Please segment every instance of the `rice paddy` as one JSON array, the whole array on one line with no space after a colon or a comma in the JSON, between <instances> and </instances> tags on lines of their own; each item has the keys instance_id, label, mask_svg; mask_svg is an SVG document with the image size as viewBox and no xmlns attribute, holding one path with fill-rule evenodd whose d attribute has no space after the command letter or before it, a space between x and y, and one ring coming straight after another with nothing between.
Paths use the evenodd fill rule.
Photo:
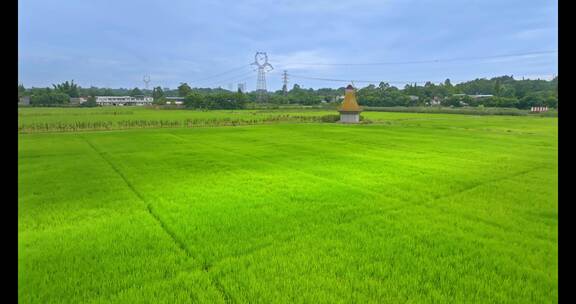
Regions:
<instances>
[{"instance_id":1,"label":"rice paddy","mask_svg":"<svg viewBox=\"0 0 576 304\"><path fill-rule=\"evenodd\" d=\"M166 127L93 129L36 132L20 128L34 124L109 121L145 120L200 121L207 118L217 123L236 116L246 120L271 116L319 117L335 114L328 111L223 111L201 112L179 110L121 109L19 109L18 185L18 291L20 303L467 303L553 303L558 301L557 118L546 117L364 112L369 124L345 125L315 121L256 121L251 125L195 127L180 124Z\"/></svg>"}]
</instances>

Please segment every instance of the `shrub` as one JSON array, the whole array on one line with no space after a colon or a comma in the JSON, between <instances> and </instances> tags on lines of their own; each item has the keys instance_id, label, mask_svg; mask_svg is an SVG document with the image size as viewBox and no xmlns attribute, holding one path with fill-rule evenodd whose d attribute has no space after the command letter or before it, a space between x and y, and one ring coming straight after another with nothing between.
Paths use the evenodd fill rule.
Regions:
<instances>
[{"instance_id":1,"label":"shrub","mask_svg":"<svg viewBox=\"0 0 576 304\"><path fill-rule=\"evenodd\" d=\"M329 123L338 122L340 119L339 115L323 115L325 116L321 116L321 121Z\"/></svg>"}]
</instances>

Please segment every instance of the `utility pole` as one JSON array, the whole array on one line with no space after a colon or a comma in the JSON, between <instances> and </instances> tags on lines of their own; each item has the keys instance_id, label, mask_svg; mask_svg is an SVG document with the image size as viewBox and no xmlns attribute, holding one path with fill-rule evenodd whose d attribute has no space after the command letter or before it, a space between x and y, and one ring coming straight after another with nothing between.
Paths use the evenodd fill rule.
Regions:
<instances>
[{"instance_id":1,"label":"utility pole","mask_svg":"<svg viewBox=\"0 0 576 304\"><path fill-rule=\"evenodd\" d=\"M286 96L288 92L288 77L287 72L288 71L284 70L283 75L283 92L284 96Z\"/></svg>"},{"instance_id":2,"label":"utility pole","mask_svg":"<svg viewBox=\"0 0 576 304\"><path fill-rule=\"evenodd\" d=\"M251 65L257 65L258 75L257 84L256 88L257 92L257 96L258 101L264 101L267 95L265 73L273 70L273 66L268 63L268 55L264 52L257 52L255 55L255 61Z\"/></svg>"}]
</instances>

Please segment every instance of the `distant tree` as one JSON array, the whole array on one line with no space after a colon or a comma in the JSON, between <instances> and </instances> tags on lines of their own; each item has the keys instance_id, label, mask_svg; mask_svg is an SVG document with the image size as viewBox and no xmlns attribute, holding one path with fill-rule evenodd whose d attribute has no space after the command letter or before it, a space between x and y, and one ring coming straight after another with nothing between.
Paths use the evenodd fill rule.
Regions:
<instances>
[{"instance_id":1,"label":"distant tree","mask_svg":"<svg viewBox=\"0 0 576 304\"><path fill-rule=\"evenodd\" d=\"M192 91L186 96L184 101L184 105L189 108L199 109L206 108L206 105L207 106L205 97L201 94L197 92Z\"/></svg>"},{"instance_id":2,"label":"distant tree","mask_svg":"<svg viewBox=\"0 0 576 304\"><path fill-rule=\"evenodd\" d=\"M136 87L135 89L134 87L134 89L130 91L129 96L136 97L134 96L139 96L143 95L142 91L140 89Z\"/></svg>"},{"instance_id":3,"label":"distant tree","mask_svg":"<svg viewBox=\"0 0 576 304\"><path fill-rule=\"evenodd\" d=\"M105 88L99 93L102 94L98 96L113 96L115 95L113 90L112 90L108 88Z\"/></svg>"},{"instance_id":4,"label":"distant tree","mask_svg":"<svg viewBox=\"0 0 576 304\"><path fill-rule=\"evenodd\" d=\"M478 102L482 104L482 105L492 107L505 107L507 108L518 107L519 102L517 98L513 97L492 96L494 97L487 98Z\"/></svg>"},{"instance_id":5,"label":"distant tree","mask_svg":"<svg viewBox=\"0 0 576 304\"><path fill-rule=\"evenodd\" d=\"M551 82L552 89L554 93L555 96L559 95L558 94L558 76L555 76Z\"/></svg>"},{"instance_id":6,"label":"distant tree","mask_svg":"<svg viewBox=\"0 0 576 304\"><path fill-rule=\"evenodd\" d=\"M66 94L58 91L51 91L48 89L46 91L32 95L30 99L30 103L37 106L48 105L60 105L69 103L70 96Z\"/></svg>"},{"instance_id":7,"label":"distant tree","mask_svg":"<svg viewBox=\"0 0 576 304\"><path fill-rule=\"evenodd\" d=\"M315 93L313 89L306 90L302 88L298 84L294 84L292 90L289 91L285 99L276 99L276 101L283 101L287 100L287 102L293 104L310 105L317 104L321 103L321 98L317 95Z\"/></svg>"},{"instance_id":8,"label":"distant tree","mask_svg":"<svg viewBox=\"0 0 576 304\"><path fill-rule=\"evenodd\" d=\"M524 109L528 109L532 107L533 106L544 106L546 102L546 98L541 94L534 93L530 93L520 99L518 103L518 108Z\"/></svg>"},{"instance_id":9,"label":"distant tree","mask_svg":"<svg viewBox=\"0 0 576 304\"><path fill-rule=\"evenodd\" d=\"M54 90L66 94L70 97L79 97L78 85L74 84L73 80L70 82L66 81L66 82L59 84L53 84Z\"/></svg>"},{"instance_id":10,"label":"distant tree","mask_svg":"<svg viewBox=\"0 0 576 304\"><path fill-rule=\"evenodd\" d=\"M557 108L558 104L558 100L556 96L549 96L545 99L544 104L550 108Z\"/></svg>"},{"instance_id":11,"label":"distant tree","mask_svg":"<svg viewBox=\"0 0 576 304\"><path fill-rule=\"evenodd\" d=\"M515 90L513 85L508 84L504 84L500 86L498 95L502 97L515 97Z\"/></svg>"},{"instance_id":12,"label":"distant tree","mask_svg":"<svg viewBox=\"0 0 576 304\"><path fill-rule=\"evenodd\" d=\"M189 95L192 91L191 87L186 83L181 83L178 87L178 95L181 97L185 97Z\"/></svg>"},{"instance_id":13,"label":"distant tree","mask_svg":"<svg viewBox=\"0 0 576 304\"><path fill-rule=\"evenodd\" d=\"M502 96L500 95L501 93L501 87L500 80L498 79L496 79L494 83L494 91L493 89L494 95L498 96Z\"/></svg>"},{"instance_id":14,"label":"distant tree","mask_svg":"<svg viewBox=\"0 0 576 304\"><path fill-rule=\"evenodd\" d=\"M380 82L378 87L379 89L384 91L385 90L389 89L390 87L390 85L389 84L384 82Z\"/></svg>"},{"instance_id":15,"label":"distant tree","mask_svg":"<svg viewBox=\"0 0 576 304\"><path fill-rule=\"evenodd\" d=\"M240 91L239 91L234 94L235 109L240 109L245 108L246 104L248 101L248 99L246 95Z\"/></svg>"},{"instance_id":16,"label":"distant tree","mask_svg":"<svg viewBox=\"0 0 576 304\"><path fill-rule=\"evenodd\" d=\"M19 84L18 87L18 96L21 97L19 96L24 96L26 92L26 90L24 86L22 85L24 84Z\"/></svg>"},{"instance_id":17,"label":"distant tree","mask_svg":"<svg viewBox=\"0 0 576 304\"><path fill-rule=\"evenodd\" d=\"M87 101L81 104L81 107L94 107L98 106L96 102L96 97L94 96L89 96L87 99Z\"/></svg>"},{"instance_id":18,"label":"distant tree","mask_svg":"<svg viewBox=\"0 0 576 304\"><path fill-rule=\"evenodd\" d=\"M153 89L152 94L153 99L156 100L163 99L164 97L164 92L162 88L158 86Z\"/></svg>"},{"instance_id":19,"label":"distant tree","mask_svg":"<svg viewBox=\"0 0 576 304\"><path fill-rule=\"evenodd\" d=\"M454 94L455 94L455 89L450 80L450 79L447 78L444 82L442 88L443 93L442 91L443 96L450 96Z\"/></svg>"}]
</instances>

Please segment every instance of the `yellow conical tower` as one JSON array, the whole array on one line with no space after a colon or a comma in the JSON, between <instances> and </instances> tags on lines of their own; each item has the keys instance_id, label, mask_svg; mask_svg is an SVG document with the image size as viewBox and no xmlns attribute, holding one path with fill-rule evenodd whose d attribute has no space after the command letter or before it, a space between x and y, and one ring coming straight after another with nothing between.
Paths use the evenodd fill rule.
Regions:
<instances>
[{"instance_id":1,"label":"yellow conical tower","mask_svg":"<svg viewBox=\"0 0 576 304\"><path fill-rule=\"evenodd\" d=\"M355 91L352 85L348 85L345 90L345 97L342 105L339 110L340 114L340 122L347 123L359 123L359 114L362 110L358 104L355 95Z\"/></svg>"}]
</instances>

